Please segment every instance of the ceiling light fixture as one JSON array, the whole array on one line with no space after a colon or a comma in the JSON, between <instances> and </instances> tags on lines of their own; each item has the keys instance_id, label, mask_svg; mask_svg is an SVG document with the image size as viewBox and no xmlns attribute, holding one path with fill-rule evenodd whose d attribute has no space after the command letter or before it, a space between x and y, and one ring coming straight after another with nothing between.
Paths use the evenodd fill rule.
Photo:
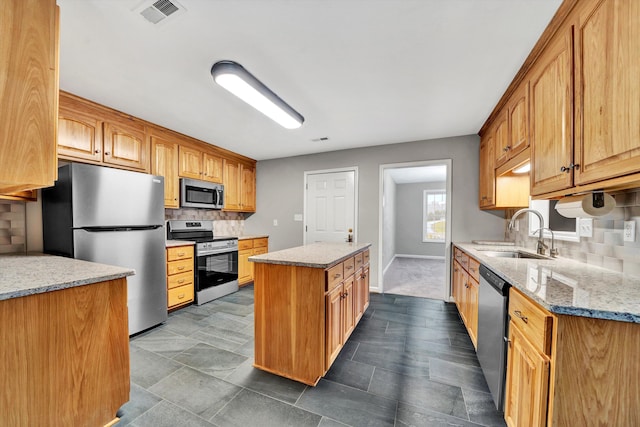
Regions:
<instances>
[{"instance_id":1,"label":"ceiling light fixture","mask_svg":"<svg viewBox=\"0 0 640 427\"><path fill-rule=\"evenodd\" d=\"M530 170L530 164L529 162L523 165L518 168L514 169L513 172L515 174L521 174L528 173Z\"/></svg>"},{"instance_id":2,"label":"ceiling light fixture","mask_svg":"<svg viewBox=\"0 0 640 427\"><path fill-rule=\"evenodd\" d=\"M295 129L300 127L304 121L304 117L290 106L277 95L239 64L232 61L225 60L217 62L212 66L211 71L212 76L215 82L242 100L287 129Z\"/></svg>"}]
</instances>

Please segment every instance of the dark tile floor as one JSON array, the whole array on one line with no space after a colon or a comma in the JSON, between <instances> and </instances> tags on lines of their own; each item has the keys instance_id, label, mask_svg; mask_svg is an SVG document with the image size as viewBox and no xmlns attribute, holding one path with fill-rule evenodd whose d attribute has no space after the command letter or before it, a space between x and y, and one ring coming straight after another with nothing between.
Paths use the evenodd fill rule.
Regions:
<instances>
[{"instance_id":1,"label":"dark tile floor","mask_svg":"<svg viewBox=\"0 0 640 427\"><path fill-rule=\"evenodd\" d=\"M253 368L253 289L250 285L231 295L201 306L191 306L173 313L165 324L131 339L131 400L118 411L123 420L117 425L146 426L279 426L504 426L503 418L495 409L470 341L453 305L434 300L405 296L372 294L370 307L326 376L313 388Z\"/></svg>"}]
</instances>

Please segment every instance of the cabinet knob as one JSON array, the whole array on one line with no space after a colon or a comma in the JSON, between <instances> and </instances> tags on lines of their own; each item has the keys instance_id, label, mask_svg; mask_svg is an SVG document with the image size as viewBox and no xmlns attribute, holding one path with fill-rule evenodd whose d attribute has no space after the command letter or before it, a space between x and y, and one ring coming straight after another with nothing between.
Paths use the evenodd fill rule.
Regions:
<instances>
[{"instance_id":1,"label":"cabinet knob","mask_svg":"<svg viewBox=\"0 0 640 427\"><path fill-rule=\"evenodd\" d=\"M511 147L509 146L507 146L504 148L503 149L504 152L508 152L509 151Z\"/></svg>"},{"instance_id":2,"label":"cabinet knob","mask_svg":"<svg viewBox=\"0 0 640 427\"><path fill-rule=\"evenodd\" d=\"M102 150L96 149L95 152L97 154L99 154L101 151Z\"/></svg>"},{"instance_id":3,"label":"cabinet knob","mask_svg":"<svg viewBox=\"0 0 640 427\"><path fill-rule=\"evenodd\" d=\"M181 279L176 282L180 284L183 283L184 283L184 279Z\"/></svg>"},{"instance_id":4,"label":"cabinet knob","mask_svg":"<svg viewBox=\"0 0 640 427\"><path fill-rule=\"evenodd\" d=\"M176 269L180 271L184 270L185 267L183 266L181 266Z\"/></svg>"},{"instance_id":5,"label":"cabinet knob","mask_svg":"<svg viewBox=\"0 0 640 427\"><path fill-rule=\"evenodd\" d=\"M565 172L567 173L571 171L573 169L579 169L579 164L577 164L571 163L568 167L562 166L560 169L561 172Z\"/></svg>"},{"instance_id":6,"label":"cabinet knob","mask_svg":"<svg viewBox=\"0 0 640 427\"><path fill-rule=\"evenodd\" d=\"M334 279L337 279L341 277L341 276L339 273L334 275Z\"/></svg>"},{"instance_id":7,"label":"cabinet knob","mask_svg":"<svg viewBox=\"0 0 640 427\"><path fill-rule=\"evenodd\" d=\"M108 151L104 153L105 155L109 156L110 155L110 151L109 153Z\"/></svg>"},{"instance_id":8,"label":"cabinet knob","mask_svg":"<svg viewBox=\"0 0 640 427\"><path fill-rule=\"evenodd\" d=\"M178 297L178 299L183 299L185 296L185 294L179 294Z\"/></svg>"}]
</instances>

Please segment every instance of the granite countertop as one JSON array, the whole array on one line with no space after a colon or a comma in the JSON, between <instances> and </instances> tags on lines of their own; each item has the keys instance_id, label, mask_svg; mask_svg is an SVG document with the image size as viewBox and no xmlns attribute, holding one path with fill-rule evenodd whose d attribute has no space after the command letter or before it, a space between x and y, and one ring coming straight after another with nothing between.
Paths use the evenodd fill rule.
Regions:
<instances>
[{"instance_id":1,"label":"granite countertop","mask_svg":"<svg viewBox=\"0 0 640 427\"><path fill-rule=\"evenodd\" d=\"M371 246L371 243L362 243L321 242L311 244L249 257L249 262L301 266L326 269L340 262L358 252L362 251Z\"/></svg>"},{"instance_id":2,"label":"granite countertop","mask_svg":"<svg viewBox=\"0 0 640 427\"><path fill-rule=\"evenodd\" d=\"M640 323L640 277L632 276L562 257L551 259L503 258L487 256L484 251L502 251L519 250L532 253L532 251L519 247L491 246L477 245L470 243L455 243L455 245L497 274L513 286L553 313L629 322Z\"/></svg>"},{"instance_id":3,"label":"granite countertop","mask_svg":"<svg viewBox=\"0 0 640 427\"><path fill-rule=\"evenodd\" d=\"M195 241L175 240L166 240L165 244L166 248L181 246L190 245L195 245L196 243Z\"/></svg>"},{"instance_id":4,"label":"granite countertop","mask_svg":"<svg viewBox=\"0 0 640 427\"><path fill-rule=\"evenodd\" d=\"M35 253L26 255L22 254L0 256L0 301L35 294L42 293L126 277L136 274L133 269L113 266L63 257Z\"/></svg>"},{"instance_id":5,"label":"granite countertop","mask_svg":"<svg viewBox=\"0 0 640 427\"><path fill-rule=\"evenodd\" d=\"M270 237L266 234L259 234L255 235L242 235L238 236L238 239L241 240L255 239L262 238L266 238Z\"/></svg>"}]
</instances>

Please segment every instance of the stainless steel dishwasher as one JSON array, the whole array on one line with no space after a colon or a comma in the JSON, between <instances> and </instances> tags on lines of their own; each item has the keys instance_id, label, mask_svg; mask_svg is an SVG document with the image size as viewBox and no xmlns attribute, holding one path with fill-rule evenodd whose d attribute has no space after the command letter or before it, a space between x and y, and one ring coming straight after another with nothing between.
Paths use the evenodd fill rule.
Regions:
<instances>
[{"instance_id":1,"label":"stainless steel dishwasher","mask_svg":"<svg viewBox=\"0 0 640 427\"><path fill-rule=\"evenodd\" d=\"M504 408L504 401L506 373L508 324L507 318L508 314L508 294L510 286L507 282L483 265L480 265L480 281L478 301L478 320L477 353L478 358L496 407L501 412Z\"/></svg>"}]
</instances>

